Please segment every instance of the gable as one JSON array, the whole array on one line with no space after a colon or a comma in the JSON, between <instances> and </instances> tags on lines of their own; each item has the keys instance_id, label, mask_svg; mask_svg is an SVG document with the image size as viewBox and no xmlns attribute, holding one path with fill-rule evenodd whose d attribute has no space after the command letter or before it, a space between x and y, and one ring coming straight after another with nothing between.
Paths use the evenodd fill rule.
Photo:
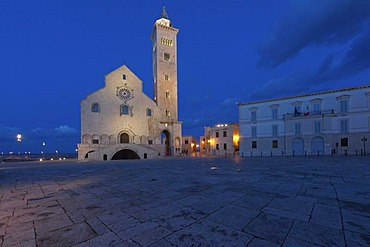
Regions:
<instances>
[{"instance_id":1,"label":"gable","mask_svg":"<svg viewBox=\"0 0 370 247\"><path fill-rule=\"evenodd\" d=\"M120 66L120 67L105 75L105 86L108 87L112 87L114 88L126 86L131 88L137 91L142 92L142 81L125 65Z\"/></svg>"}]
</instances>

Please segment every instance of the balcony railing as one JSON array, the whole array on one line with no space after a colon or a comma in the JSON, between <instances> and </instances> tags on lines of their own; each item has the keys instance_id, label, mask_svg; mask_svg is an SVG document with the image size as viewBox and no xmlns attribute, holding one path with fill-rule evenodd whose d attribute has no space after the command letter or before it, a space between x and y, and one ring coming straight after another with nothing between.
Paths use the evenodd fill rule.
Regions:
<instances>
[{"instance_id":1,"label":"balcony railing","mask_svg":"<svg viewBox=\"0 0 370 247\"><path fill-rule=\"evenodd\" d=\"M300 117L300 118L304 117L317 116L326 116L335 114L335 113L334 109L330 109L332 110L318 111L301 112L289 113L285 114L284 117L286 119Z\"/></svg>"}]
</instances>

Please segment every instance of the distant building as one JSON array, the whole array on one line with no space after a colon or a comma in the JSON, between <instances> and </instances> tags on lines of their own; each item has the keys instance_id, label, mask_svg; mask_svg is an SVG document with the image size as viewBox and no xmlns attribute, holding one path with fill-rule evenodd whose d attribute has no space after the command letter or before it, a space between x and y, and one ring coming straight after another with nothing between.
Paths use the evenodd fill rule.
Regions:
<instances>
[{"instance_id":1,"label":"distant building","mask_svg":"<svg viewBox=\"0 0 370 247\"><path fill-rule=\"evenodd\" d=\"M182 144L182 149L186 154L190 154L194 152L196 152L197 148L197 139L193 136L183 136L182 139L183 143Z\"/></svg>"},{"instance_id":2,"label":"distant building","mask_svg":"<svg viewBox=\"0 0 370 247\"><path fill-rule=\"evenodd\" d=\"M361 86L306 94L281 98L264 100L253 102L239 103L240 147L240 151L246 155L253 154L260 155L261 151L264 155L275 154L299 155L308 154L312 155L345 154L352 154L364 152L364 144L361 138L365 137L370 141L370 85Z\"/></svg>"},{"instance_id":3,"label":"distant building","mask_svg":"<svg viewBox=\"0 0 370 247\"><path fill-rule=\"evenodd\" d=\"M205 127L205 131L204 135L200 137L200 151L206 153L215 155L219 155L232 154L235 152L239 151L239 125L236 123L229 124L218 124L212 127Z\"/></svg>"},{"instance_id":4,"label":"distant building","mask_svg":"<svg viewBox=\"0 0 370 247\"><path fill-rule=\"evenodd\" d=\"M153 100L143 92L142 82L125 64L105 76L105 86L87 96L81 103L81 142L78 146L79 159L107 160L116 159L139 159L154 158L160 156L181 154L182 123L178 121L177 65L177 34L179 30L173 27L163 6L161 15L154 25L151 37L153 44L153 63L154 95Z\"/></svg>"}]
</instances>

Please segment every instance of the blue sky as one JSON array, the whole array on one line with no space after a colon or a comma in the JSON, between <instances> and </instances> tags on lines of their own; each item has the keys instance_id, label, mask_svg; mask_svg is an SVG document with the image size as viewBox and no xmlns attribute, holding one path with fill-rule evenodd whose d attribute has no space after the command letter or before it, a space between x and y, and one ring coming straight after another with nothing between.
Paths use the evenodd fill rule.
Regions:
<instances>
[{"instance_id":1,"label":"blue sky","mask_svg":"<svg viewBox=\"0 0 370 247\"><path fill-rule=\"evenodd\" d=\"M180 29L178 40L179 119L183 122L183 134L199 137L205 126L238 121L236 102L242 102L366 84L370 84L370 1L329 0L317 1L302 0L298 1L263 0L255 1L236 1L217 0L213 1L99 0L71 0L59 1L37 0L0 0L0 69L1 101L0 116L0 152L17 151L16 133L22 133L21 151L40 152L45 141L47 152L73 152L80 139L80 101L88 94L104 86L104 75L125 63L143 81L145 93L152 97L151 45L150 36L154 22L159 16L162 4L165 3L169 17L175 27Z\"/></svg>"}]
</instances>

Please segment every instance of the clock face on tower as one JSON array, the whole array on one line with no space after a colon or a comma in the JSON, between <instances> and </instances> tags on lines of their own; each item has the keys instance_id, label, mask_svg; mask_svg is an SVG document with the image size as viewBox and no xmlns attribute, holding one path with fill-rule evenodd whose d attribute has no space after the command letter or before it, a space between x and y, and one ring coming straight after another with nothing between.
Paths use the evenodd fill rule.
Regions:
<instances>
[{"instance_id":1,"label":"clock face on tower","mask_svg":"<svg viewBox=\"0 0 370 247\"><path fill-rule=\"evenodd\" d=\"M117 92L117 96L122 100L128 100L132 98L132 93L130 89L123 87L122 88L118 88Z\"/></svg>"}]
</instances>

